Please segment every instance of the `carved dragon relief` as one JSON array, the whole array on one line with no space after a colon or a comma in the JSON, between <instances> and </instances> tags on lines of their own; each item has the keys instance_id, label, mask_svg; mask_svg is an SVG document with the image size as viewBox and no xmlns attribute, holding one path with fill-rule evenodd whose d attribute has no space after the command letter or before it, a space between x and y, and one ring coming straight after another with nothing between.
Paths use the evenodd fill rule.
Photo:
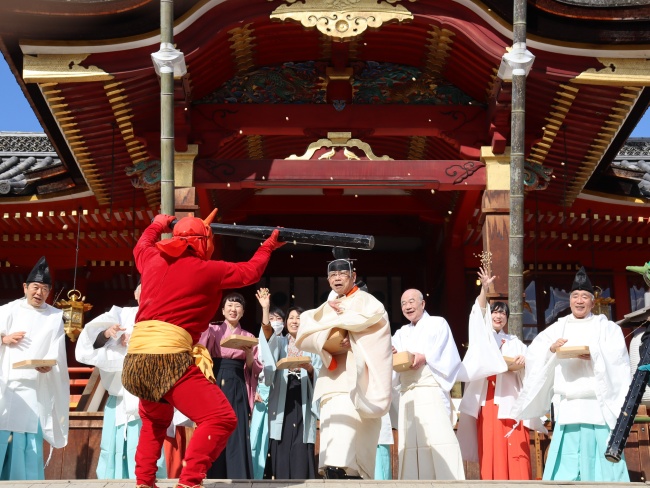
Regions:
<instances>
[{"instance_id":1,"label":"carved dragon relief","mask_svg":"<svg viewBox=\"0 0 650 488\"><path fill-rule=\"evenodd\" d=\"M160 160L144 160L136 163L132 166L127 166L125 169L127 176L131 176L132 185L136 188L156 188L160 186L161 172L161 164Z\"/></svg>"},{"instance_id":2,"label":"carved dragon relief","mask_svg":"<svg viewBox=\"0 0 650 488\"><path fill-rule=\"evenodd\" d=\"M547 188L550 181L553 169L534 162L524 161L524 183L527 191L530 190L544 190Z\"/></svg>"},{"instance_id":3,"label":"carved dragon relief","mask_svg":"<svg viewBox=\"0 0 650 488\"><path fill-rule=\"evenodd\" d=\"M286 3L277 7L270 15L270 19L284 21L288 19L301 23L305 27L310 28L315 27L323 34L339 41L350 41L364 33L369 28L380 28L385 22L394 21L400 22L413 19L413 14L402 5L397 3L402 0L284 0ZM407 0L413 2L416 0Z\"/></svg>"}]
</instances>

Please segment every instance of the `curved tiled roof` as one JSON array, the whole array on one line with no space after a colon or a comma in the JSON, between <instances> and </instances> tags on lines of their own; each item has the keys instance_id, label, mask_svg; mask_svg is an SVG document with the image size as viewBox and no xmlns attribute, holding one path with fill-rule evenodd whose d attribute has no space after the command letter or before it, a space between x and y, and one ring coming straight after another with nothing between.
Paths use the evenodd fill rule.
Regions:
<instances>
[{"instance_id":1,"label":"curved tiled roof","mask_svg":"<svg viewBox=\"0 0 650 488\"><path fill-rule=\"evenodd\" d=\"M17 132L0 132L0 198L13 196L36 195L56 192L76 187L74 183L68 174L54 148L45 134Z\"/></svg>"}]
</instances>

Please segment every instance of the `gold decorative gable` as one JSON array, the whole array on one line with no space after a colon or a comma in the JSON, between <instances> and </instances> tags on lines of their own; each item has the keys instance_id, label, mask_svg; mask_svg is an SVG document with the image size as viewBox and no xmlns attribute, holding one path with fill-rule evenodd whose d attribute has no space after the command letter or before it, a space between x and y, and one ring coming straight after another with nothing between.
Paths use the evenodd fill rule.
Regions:
<instances>
[{"instance_id":1,"label":"gold decorative gable","mask_svg":"<svg viewBox=\"0 0 650 488\"><path fill-rule=\"evenodd\" d=\"M322 33L339 41L349 41L358 37L369 28L380 28L384 22L412 20L414 15L402 5L397 3L402 0L283 0L287 3L279 6L271 13L270 18L276 20L284 21L288 19L299 22L304 26L310 28L315 27ZM412 3L416 0L408 0Z\"/></svg>"}]
</instances>

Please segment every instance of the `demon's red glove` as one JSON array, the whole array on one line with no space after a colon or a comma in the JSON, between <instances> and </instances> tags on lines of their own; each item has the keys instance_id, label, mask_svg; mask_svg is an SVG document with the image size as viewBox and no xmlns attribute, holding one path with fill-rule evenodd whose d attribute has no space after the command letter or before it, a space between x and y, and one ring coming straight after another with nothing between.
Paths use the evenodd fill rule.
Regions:
<instances>
[{"instance_id":1,"label":"demon's red glove","mask_svg":"<svg viewBox=\"0 0 650 488\"><path fill-rule=\"evenodd\" d=\"M281 242L277 239L279 239L279 230L275 229L272 233L270 237L263 243L263 246L265 246L269 247L271 251L273 251L281 247L287 243L285 242Z\"/></svg>"},{"instance_id":2,"label":"demon's red glove","mask_svg":"<svg viewBox=\"0 0 650 488\"><path fill-rule=\"evenodd\" d=\"M155 223L159 223L163 228L163 233L171 232L171 228L170 226L171 222L175 220L177 218L174 216L172 216L164 214L159 214L154 217L153 222Z\"/></svg>"}]
</instances>

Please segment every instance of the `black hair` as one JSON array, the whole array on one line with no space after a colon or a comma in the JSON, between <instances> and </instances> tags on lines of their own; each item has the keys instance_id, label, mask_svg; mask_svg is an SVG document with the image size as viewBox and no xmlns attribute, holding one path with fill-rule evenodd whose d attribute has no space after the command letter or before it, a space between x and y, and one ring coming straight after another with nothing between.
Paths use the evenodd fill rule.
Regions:
<instances>
[{"instance_id":1,"label":"black hair","mask_svg":"<svg viewBox=\"0 0 650 488\"><path fill-rule=\"evenodd\" d=\"M292 311L297 311L299 315L303 313L305 311L304 308L303 308L299 306L291 306L287 311L286 317L288 318Z\"/></svg>"},{"instance_id":2,"label":"black hair","mask_svg":"<svg viewBox=\"0 0 650 488\"><path fill-rule=\"evenodd\" d=\"M232 292L225 296L222 301L222 308L224 308L227 301L240 303L245 310L245 300L243 296L239 293L235 292Z\"/></svg>"},{"instance_id":3,"label":"black hair","mask_svg":"<svg viewBox=\"0 0 650 488\"><path fill-rule=\"evenodd\" d=\"M508 304L502 301L495 301L497 302L493 302L490 306L492 312L495 311L501 311L505 312L507 320L508 319L509 319L510 312Z\"/></svg>"},{"instance_id":4,"label":"black hair","mask_svg":"<svg viewBox=\"0 0 650 488\"><path fill-rule=\"evenodd\" d=\"M284 312L280 307L274 306L270 308L269 313L271 315L275 314L276 315L280 316L284 322L286 317Z\"/></svg>"}]
</instances>

